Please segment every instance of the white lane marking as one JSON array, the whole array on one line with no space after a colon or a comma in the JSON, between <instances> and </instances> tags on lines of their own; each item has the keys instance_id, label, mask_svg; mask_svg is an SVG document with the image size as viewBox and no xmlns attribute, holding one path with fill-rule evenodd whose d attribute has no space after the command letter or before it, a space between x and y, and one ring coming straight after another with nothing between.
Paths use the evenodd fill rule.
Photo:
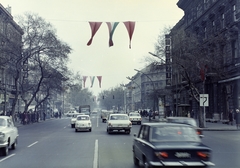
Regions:
<instances>
[{"instance_id":1,"label":"white lane marking","mask_svg":"<svg viewBox=\"0 0 240 168\"><path fill-rule=\"evenodd\" d=\"M99 120L99 117L97 115L97 128L98 126L99 121L98 123Z\"/></svg>"},{"instance_id":2,"label":"white lane marking","mask_svg":"<svg viewBox=\"0 0 240 168\"><path fill-rule=\"evenodd\" d=\"M94 157L93 164L93 168L98 168L98 139L96 139L95 142Z\"/></svg>"},{"instance_id":3,"label":"white lane marking","mask_svg":"<svg viewBox=\"0 0 240 168\"><path fill-rule=\"evenodd\" d=\"M29 147L30 147L38 143L38 141L37 141L33 143L28 146Z\"/></svg>"},{"instance_id":4,"label":"white lane marking","mask_svg":"<svg viewBox=\"0 0 240 168\"><path fill-rule=\"evenodd\" d=\"M2 162L7 159L15 155L16 154L12 154L0 160L0 162Z\"/></svg>"}]
</instances>

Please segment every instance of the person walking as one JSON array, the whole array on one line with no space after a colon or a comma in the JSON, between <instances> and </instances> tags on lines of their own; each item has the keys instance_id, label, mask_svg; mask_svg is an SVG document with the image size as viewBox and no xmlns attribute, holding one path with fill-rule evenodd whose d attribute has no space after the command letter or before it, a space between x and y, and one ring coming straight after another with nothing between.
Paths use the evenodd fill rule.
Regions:
<instances>
[{"instance_id":1,"label":"person walking","mask_svg":"<svg viewBox=\"0 0 240 168\"><path fill-rule=\"evenodd\" d=\"M236 109L236 114L235 121L236 119L236 124L237 130L239 128L240 124L240 116L239 109Z\"/></svg>"},{"instance_id":2,"label":"person walking","mask_svg":"<svg viewBox=\"0 0 240 168\"><path fill-rule=\"evenodd\" d=\"M228 119L229 119L229 123L227 123L233 125L233 112L232 108L229 112Z\"/></svg>"}]
</instances>

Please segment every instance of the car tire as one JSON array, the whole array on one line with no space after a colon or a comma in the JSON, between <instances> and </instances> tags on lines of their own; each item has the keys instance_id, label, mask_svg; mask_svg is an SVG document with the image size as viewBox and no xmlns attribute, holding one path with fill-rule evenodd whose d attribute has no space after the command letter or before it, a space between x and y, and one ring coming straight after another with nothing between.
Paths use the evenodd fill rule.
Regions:
<instances>
[{"instance_id":1,"label":"car tire","mask_svg":"<svg viewBox=\"0 0 240 168\"><path fill-rule=\"evenodd\" d=\"M108 129L107 128L107 133L110 134L112 132Z\"/></svg>"},{"instance_id":2,"label":"car tire","mask_svg":"<svg viewBox=\"0 0 240 168\"><path fill-rule=\"evenodd\" d=\"M133 154L133 159L134 165L138 167L139 165L139 161L135 156L135 154Z\"/></svg>"},{"instance_id":3,"label":"car tire","mask_svg":"<svg viewBox=\"0 0 240 168\"><path fill-rule=\"evenodd\" d=\"M78 132L77 128L76 130L75 128L75 132Z\"/></svg>"},{"instance_id":4,"label":"car tire","mask_svg":"<svg viewBox=\"0 0 240 168\"><path fill-rule=\"evenodd\" d=\"M15 150L17 145L17 137L12 145L11 144L11 149Z\"/></svg>"},{"instance_id":5,"label":"car tire","mask_svg":"<svg viewBox=\"0 0 240 168\"><path fill-rule=\"evenodd\" d=\"M90 128L89 131L90 132L93 130Z\"/></svg>"},{"instance_id":6,"label":"car tire","mask_svg":"<svg viewBox=\"0 0 240 168\"><path fill-rule=\"evenodd\" d=\"M6 156L8 155L9 150L8 146L4 147L3 146L2 151L3 155Z\"/></svg>"},{"instance_id":7,"label":"car tire","mask_svg":"<svg viewBox=\"0 0 240 168\"><path fill-rule=\"evenodd\" d=\"M143 168L150 168L149 164L146 158L144 161L144 163Z\"/></svg>"}]
</instances>

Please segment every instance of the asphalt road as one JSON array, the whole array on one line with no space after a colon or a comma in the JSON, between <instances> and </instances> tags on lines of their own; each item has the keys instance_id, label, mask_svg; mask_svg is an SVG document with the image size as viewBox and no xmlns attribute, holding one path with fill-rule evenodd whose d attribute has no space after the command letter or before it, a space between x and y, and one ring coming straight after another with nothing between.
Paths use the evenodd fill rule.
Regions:
<instances>
[{"instance_id":1,"label":"asphalt road","mask_svg":"<svg viewBox=\"0 0 240 168\"><path fill-rule=\"evenodd\" d=\"M34 168L113 168L134 168L132 157L132 148L133 134L138 132L140 126L134 124L130 135L122 133L107 134L106 129L106 123L102 123L98 116L92 116L92 123L93 125L92 132L76 132L70 125L70 118L55 119L47 120L43 122L19 127L19 136L17 150L10 150L8 157L0 156L0 167L13 168L19 167ZM240 168L240 131L206 131L203 140L204 143L213 149L213 161L216 165L216 168Z\"/></svg>"}]
</instances>

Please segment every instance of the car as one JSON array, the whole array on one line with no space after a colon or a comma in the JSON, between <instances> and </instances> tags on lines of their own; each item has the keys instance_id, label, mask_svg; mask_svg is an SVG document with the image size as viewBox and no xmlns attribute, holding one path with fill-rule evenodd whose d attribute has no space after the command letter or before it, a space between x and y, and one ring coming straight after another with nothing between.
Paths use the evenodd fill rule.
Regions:
<instances>
[{"instance_id":1,"label":"car","mask_svg":"<svg viewBox=\"0 0 240 168\"><path fill-rule=\"evenodd\" d=\"M11 148L12 149L16 149L18 135L18 131L17 127L15 127L11 117L7 116L0 116L0 149L5 157L6 155L7 157L9 150L10 146Z\"/></svg>"},{"instance_id":2,"label":"car","mask_svg":"<svg viewBox=\"0 0 240 168\"><path fill-rule=\"evenodd\" d=\"M133 154L133 160L135 165L138 166L143 165L148 168L157 167L204 167L215 166L215 164L211 162L212 149L202 143L201 138L197 134L194 128L188 125L171 123L143 123L140 128L138 134L134 134L134 139L132 148Z\"/></svg>"},{"instance_id":3,"label":"car","mask_svg":"<svg viewBox=\"0 0 240 168\"><path fill-rule=\"evenodd\" d=\"M80 114L76 111L68 111L65 115L68 117L72 117L74 115Z\"/></svg>"},{"instance_id":4,"label":"car","mask_svg":"<svg viewBox=\"0 0 240 168\"><path fill-rule=\"evenodd\" d=\"M142 119L141 115L137 112L130 112L129 114L129 118L133 125L133 123L135 123L141 125Z\"/></svg>"},{"instance_id":5,"label":"car","mask_svg":"<svg viewBox=\"0 0 240 168\"><path fill-rule=\"evenodd\" d=\"M90 116L88 115L78 115L76 119L75 126L75 132L77 132L81 130L88 130L90 133L92 130L92 124L90 118Z\"/></svg>"},{"instance_id":6,"label":"car","mask_svg":"<svg viewBox=\"0 0 240 168\"><path fill-rule=\"evenodd\" d=\"M203 130L197 126L197 123L195 119L194 118L186 117L167 117L167 122L170 123L175 123L186 124L191 126L195 128L198 135L202 138L204 137L203 132Z\"/></svg>"},{"instance_id":7,"label":"car","mask_svg":"<svg viewBox=\"0 0 240 168\"><path fill-rule=\"evenodd\" d=\"M102 122L106 122L108 117L110 117L108 116L114 112L110 111L103 110L102 112L101 110L101 116Z\"/></svg>"},{"instance_id":8,"label":"car","mask_svg":"<svg viewBox=\"0 0 240 168\"><path fill-rule=\"evenodd\" d=\"M72 117L70 121L71 125L71 128L75 128L75 124L77 117L77 116L82 115L86 115L84 113L80 113L78 114L72 115Z\"/></svg>"},{"instance_id":9,"label":"car","mask_svg":"<svg viewBox=\"0 0 240 168\"><path fill-rule=\"evenodd\" d=\"M127 114L121 114L113 113L115 114L110 114L107 121L107 133L109 134L113 132L114 131L118 131L118 132L123 130L125 133L130 134L132 126L132 124Z\"/></svg>"}]
</instances>

